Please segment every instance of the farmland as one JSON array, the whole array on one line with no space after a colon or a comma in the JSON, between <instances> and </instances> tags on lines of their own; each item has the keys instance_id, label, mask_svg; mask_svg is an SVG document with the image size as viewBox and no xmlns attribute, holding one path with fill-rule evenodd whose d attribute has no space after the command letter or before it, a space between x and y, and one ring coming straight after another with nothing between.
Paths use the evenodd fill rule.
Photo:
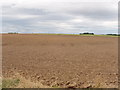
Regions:
<instances>
[{"instance_id":1,"label":"farmland","mask_svg":"<svg viewBox=\"0 0 120 90\"><path fill-rule=\"evenodd\" d=\"M48 87L67 88L87 88L91 87L98 88L117 88L118 86L118 39L117 37L95 36L90 36L68 35L58 35L30 34L3 34L2 37L2 69L3 77L6 78L10 78L16 75L16 73L17 73L21 76L27 80L29 80L32 82L38 82L42 83L41 88L44 86ZM26 86L26 88L30 88L30 84L29 86Z\"/></svg>"}]
</instances>

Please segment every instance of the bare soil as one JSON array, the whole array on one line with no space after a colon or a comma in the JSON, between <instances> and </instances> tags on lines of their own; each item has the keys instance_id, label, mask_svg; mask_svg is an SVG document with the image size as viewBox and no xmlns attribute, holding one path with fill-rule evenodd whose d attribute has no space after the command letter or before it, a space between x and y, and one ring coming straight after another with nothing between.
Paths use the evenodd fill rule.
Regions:
<instances>
[{"instance_id":1,"label":"bare soil","mask_svg":"<svg viewBox=\"0 0 120 90\"><path fill-rule=\"evenodd\" d=\"M64 35L55 35L25 34L3 34L2 37L2 66L3 70L2 72L4 77L9 77L14 76L14 72L16 72L23 76L24 78L29 79L34 82L36 82L40 81L43 85L51 87L72 88L88 88L92 87L99 88L117 88L118 86L118 38L116 37L94 36L86 36Z\"/></svg>"}]
</instances>

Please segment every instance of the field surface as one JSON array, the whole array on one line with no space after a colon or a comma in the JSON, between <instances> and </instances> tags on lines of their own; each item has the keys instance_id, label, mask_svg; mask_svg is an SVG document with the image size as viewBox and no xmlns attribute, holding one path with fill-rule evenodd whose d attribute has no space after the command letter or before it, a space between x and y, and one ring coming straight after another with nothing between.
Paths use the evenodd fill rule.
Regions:
<instances>
[{"instance_id":1,"label":"field surface","mask_svg":"<svg viewBox=\"0 0 120 90\"><path fill-rule=\"evenodd\" d=\"M37 34L39 35L31 34L3 34L2 37L2 57L3 75L5 78L9 78L15 76L15 73L19 73L21 76L32 82L39 82L44 86L58 88L64 88L62 87L71 88L87 88L91 87L100 88L116 88L118 87L117 83L118 83L118 52L118 38L116 37L94 36L86 36L64 35L43 35ZM27 86L30 87L31 85Z\"/></svg>"}]
</instances>

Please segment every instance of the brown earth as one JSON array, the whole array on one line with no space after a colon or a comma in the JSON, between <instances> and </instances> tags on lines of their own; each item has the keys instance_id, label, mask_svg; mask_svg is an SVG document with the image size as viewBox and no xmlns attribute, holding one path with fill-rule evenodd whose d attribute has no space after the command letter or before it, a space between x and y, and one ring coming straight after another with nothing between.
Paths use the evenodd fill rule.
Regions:
<instances>
[{"instance_id":1,"label":"brown earth","mask_svg":"<svg viewBox=\"0 0 120 90\"><path fill-rule=\"evenodd\" d=\"M29 79L34 82L36 82L40 81L43 85L51 87L57 87L78 88L87 88L91 87L100 88L117 88L118 86L118 45L118 38L116 37L94 36L90 36L60 35L42 35L36 34L38 35L28 34L3 34L2 37L2 60L3 72L2 72L4 77L9 77L14 76L13 72L17 72L18 73L27 79Z\"/></svg>"}]
</instances>

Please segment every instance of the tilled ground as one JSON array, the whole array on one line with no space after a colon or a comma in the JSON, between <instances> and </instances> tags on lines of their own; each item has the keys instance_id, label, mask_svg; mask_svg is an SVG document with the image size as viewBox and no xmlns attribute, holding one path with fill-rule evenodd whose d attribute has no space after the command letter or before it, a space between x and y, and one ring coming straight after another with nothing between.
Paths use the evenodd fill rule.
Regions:
<instances>
[{"instance_id":1,"label":"tilled ground","mask_svg":"<svg viewBox=\"0 0 120 90\"><path fill-rule=\"evenodd\" d=\"M118 38L116 37L93 36L83 36L61 35L42 35L22 34L3 34L2 37L2 48L3 74L4 77L9 77L13 76L13 72L17 72L18 73L27 79L29 79L32 81L39 81L44 85L52 87L57 87L78 88L87 88L91 87L100 88L117 88L118 86L118 45Z\"/></svg>"}]
</instances>

